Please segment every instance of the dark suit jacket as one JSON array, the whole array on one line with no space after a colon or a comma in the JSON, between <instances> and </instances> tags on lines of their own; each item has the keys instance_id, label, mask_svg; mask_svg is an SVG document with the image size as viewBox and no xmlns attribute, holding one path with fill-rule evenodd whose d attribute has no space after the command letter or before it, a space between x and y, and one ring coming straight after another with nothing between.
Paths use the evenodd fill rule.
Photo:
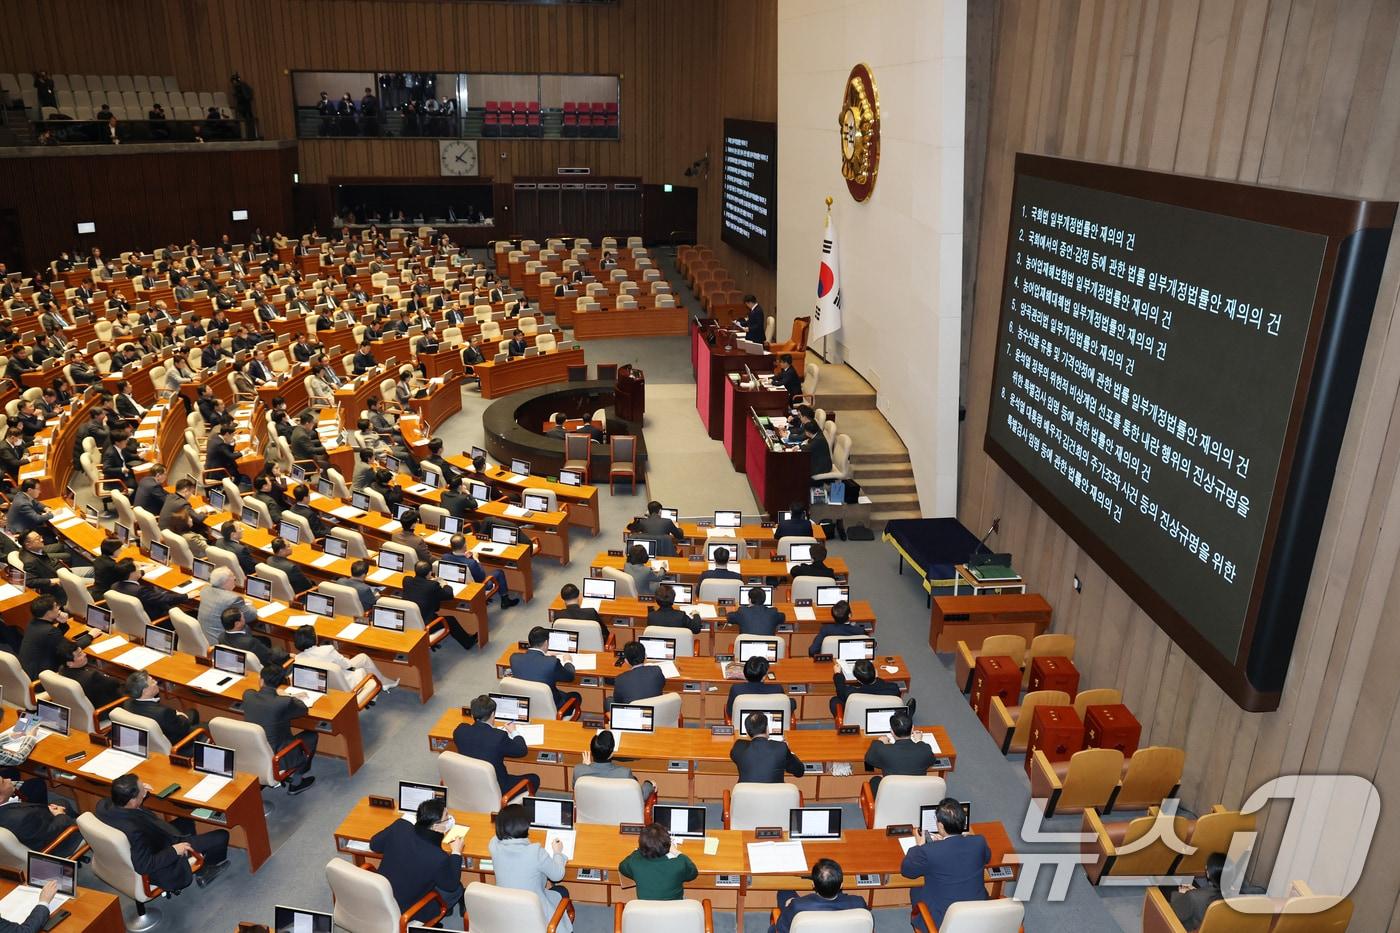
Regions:
<instances>
[{"instance_id":1,"label":"dark suit jacket","mask_svg":"<svg viewBox=\"0 0 1400 933\"><path fill-rule=\"evenodd\" d=\"M443 834L429 829L421 829L403 820L396 820L371 838L370 850L383 856L378 871L389 880L399 911L405 911L432 890L455 891L461 888L462 856L446 852L442 847ZM424 908L414 919L425 920L431 919L433 908L429 906Z\"/></svg>"},{"instance_id":2,"label":"dark suit jacket","mask_svg":"<svg viewBox=\"0 0 1400 933\"><path fill-rule=\"evenodd\" d=\"M13 497L6 518L6 527L18 537L28 532L48 525L50 512L37 501L26 493L16 491Z\"/></svg>"},{"instance_id":3,"label":"dark suit jacket","mask_svg":"<svg viewBox=\"0 0 1400 933\"><path fill-rule=\"evenodd\" d=\"M289 444L294 458L300 460L321 458L326 456L326 451L315 432L299 424L292 432Z\"/></svg>"},{"instance_id":4,"label":"dark suit jacket","mask_svg":"<svg viewBox=\"0 0 1400 933\"><path fill-rule=\"evenodd\" d=\"M776 683L755 683L743 682L731 686L725 709L726 718L732 720L733 706L736 699L743 696L758 696L781 695L785 692L783 687ZM796 707L796 699L790 699L791 708L795 711ZM733 723L738 728L742 728L742 723Z\"/></svg>"},{"instance_id":5,"label":"dark suit jacket","mask_svg":"<svg viewBox=\"0 0 1400 933\"><path fill-rule=\"evenodd\" d=\"M856 681L848 681L842 673L838 672L833 675L837 700L844 705L850 695L855 693L879 696L888 696L899 699L902 695L897 684L877 678L871 685L863 685Z\"/></svg>"},{"instance_id":6,"label":"dark suit jacket","mask_svg":"<svg viewBox=\"0 0 1400 933\"><path fill-rule=\"evenodd\" d=\"M620 673L615 679L613 701L624 704L661 695L665 688L665 676L659 668L653 665L643 665Z\"/></svg>"},{"instance_id":7,"label":"dark suit jacket","mask_svg":"<svg viewBox=\"0 0 1400 933\"><path fill-rule=\"evenodd\" d=\"M698 580L701 585L707 579L737 580L743 580L742 573L727 568L719 568L702 572Z\"/></svg>"},{"instance_id":8,"label":"dark suit jacket","mask_svg":"<svg viewBox=\"0 0 1400 933\"><path fill-rule=\"evenodd\" d=\"M814 893L792 898L783 908L776 923L769 928L769 933L789 933L792 921L798 913L806 911L834 911L850 909L859 909L868 907L866 901L859 896L841 892L829 901Z\"/></svg>"},{"instance_id":9,"label":"dark suit jacket","mask_svg":"<svg viewBox=\"0 0 1400 933\"><path fill-rule=\"evenodd\" d=\"M80 669L62 668L60 672L77 682L82 688L85 695L95 708L104 706L117 700L122 694L122 684L116 679L106 674L90 664Z\"/></svg>"},{"instance_id":10,"label":"dark suit jacket","mask_svg":"<svg viewBox=\"0 0 1400 933\"><path fill-rule=\"evenodd\" d=\"M835 580L836 576L835 571L828 566L824 563L811 563L798 565L793 568L790 574L790 579L795 579L800 576L823 576Z\"/></svg>"},{"instance_id":11,"label":"dark suit jacket","mask_svg":"<svg viewBox=\"0 0 1400 933\"><path fill-rule=\"evenodd\" d=\"M801 394L802 388L802 378L793 367L789 367L773 377L774 384L782 387L788 392L790 397Z\"/></svg>"},{"instance_id":12,"label":"dark suit jacket","mask_svg":"<svg viewBox=\"0 0 1400 933\"><path fill-rule=\"evenodd\" d=\"M49 621L41 619L31 619L24 632L19 651L19 658L21 665L31 680L38 678L40 672L46 670L56 670L61 662L57 651L65 639L65 629Z\"/></svg>"},{"instance_id":13,"label":"dark suit jacket","mask_svg":"<svg viewBox=\"0 0 1400 933\"><path fill-rule=\"evenodd\" d=\"M505 758L522 758L528 754L528 747L524 738L519 735L512 737L489 723L473 722L460 724L454 731L453 738L456 750L459 754L489 763L493 766L502 792L508 789L514 782L505 769Z\"/></svg>"},{"instance_id":14,"label":"dark suit jacket","mask_svg":"<svg viewBox=\"0 0 1400 933\"><path fill-rule=\"evenodd\" d=\"M305 518L311 529L313 536L318 539L326 537L327 530L318 513L308 505L304 503L299 503L292 506L291 512Z\"/></svg>"},{"instance_id":15,"label":"dark suit jacket","mask_svg":"<svg viewBox=\"0 0 1400 933\"><path fill-rule=\"evenodd\" d=\"M557 685L562 682L572 682L575 678L575 670L572 664L563 663L557 658L534 649L516 653L511 656L511 666L512 676L525 680L546 684L551 687L556 705L562 704L565 699L563 692L559 690Z\"/></svg>"},{"instance_id":16,"label":"dark suit jacket","mask_svg":"<svg viewBox=\"0 0 1400 933\"><path fill-rule=\"evenodd\" d=\"M146 583L127 580L121 580L112 585L113 590L139 600L152 620L168 615L170 607L179 605L185 601L186 597L180 594L160 589Z\"/></svg>"},{"instance_id":17,"label":"dark suit jacket","mask_svg":"<svg viewBox=\"0 0 1400 933\"><path fill-rule=\"evenodd\" d=\"M864 759L865 768L870 771L879 771L884 775L923 776L933 766L936 757L931 747L923 741L917 742L905 737L890 744L875 740L868 749Z\"/></svg>"},{"instance_id":18,"label":"dark suit jacket","mask_svg":"<svg viewBox=\"0 0 1400 933\"><path fill-rule=\"evenodd\" d=\"M821 626L809 649L809 656L814 657L821 652L820 647L825 638L831 636L863 636L867 634L863 627L854 623L841 623L827 622Z\"/></svg>"},{"instance_id":19,"label":"dark suit jacket","mask_svg":"<svg viewBox=\"0 0 1400 933\"><path fill-rule=\"evenodd\" d=\"M61 586L57 581L58 564L44 553L36 554L26 550L20 550L21 563L27 574L26 582L29 587L39 592L54 596L62 605L65 601ZM52 584L38 584L35 580L55 580Z\"/></svg>"},{"instance_id":20,"label":"dark suit jacket","mask_svg":"<svg viewBox=\"0 0 1400 933\"><path fill-rule=\"evenodd\" d=\"M117 807L110 799L99 801L96 812L97 817L105 823L121 831L126 837L130 845L132 865L137 872L149 876L151 882L169 891L179 891L191 884L193 877L188 861L171 847L183 837L174 827L144 808Z\"/></svg>"},{"instance_id":21,"label":"dark suit jacket","mask_svg":"<svg viewBox=\"0 0 1400 933\"><path fill-rule=\"evenodd\" d=\"M218 545L223 549L235 554L245 575L254 575L257 562L244 544L225 541Z\"/></svg>"},{"instance_id":22,"label":"dark suit jacket","mask_svg":"<svg viewBox=\"0 0 1400 933\"><path fill-rule=\"evenodd\" d=\"M992 855L986 839L975 834L949 837L915 846L906 853L901 864L901 876L912 879L923 879L923 884L911 891L911 902L923 902L928 908L935 925L941 925L948 907L954 902L986 900L987 895L982 874Z\"/></svg>"},{"instance_id":23,"label":"dark suit jacket","mask_svg":"<svg viewBox=\"0 0 1400 933\"><path fill-rule=\"evenodd\" d=\"M228 476L237 480L241 474L238 465L238 454L233 445L220 437L216 436L209 441L206 451L206 457L205 470L210 471L218 469L227 471Z\"/></svg>"},{"instance_id":24,"label":"dark suit jacket","mask_svg":"<svg viewBox=\"0 0 1400 933\"><path fill-rule=\"evenodd\" d=\"M418 606L423 622L427 624L437 617L442 603L454 598L452 590L436 580L431 580L410 575L403 578L403 597Z\"/></svg>"},{"instance_id":25,"label":"dark suit jacket","mask_svg":"<svg viewBox=\"0 0 1400 933\"><path fill-rule=\"evenodd\" d=\"M297 593L302 593L312 588L313 585L302 570L287 557L273 556L267 561L268 565L285 573L293 590Z\"/></svg>"},{"instance_id":26,"label":"dark suit jacket","mask_svg":"<svg viewBox=\"0 0 1400 933\"><path fill-rule=\"evenodd\" d=\"M768 605L757 606L749 604L727 614L728 623L739 626L740 634L766 636L773 636L777 634L778 626L786 620L783 613Z\"/></svg>"},{"instance_id":27,"label":"dark suit jacket","mask_svg":"<svg viewBox=\"0 0 1400 933\"><path fill-rule=\"evenodd\" d=\"M731 750L731 760L738 766L738 782L783 783L785 773L800 778L804 773L803 764L789 749L782 739L759 738L755 739L742 739L736 742Z\"/></svg>"},{"instance_id":28,"label":"dark suit jacket","mask_svg":"<svg viewBox=\"0 0 1400 933\"><path fill-rule=\"evenodd\" d=\"M135 507L144 508L152 514L158 516L162 515L168 496L166 491L154 477L146 476L139 481L131 504Z\"/></svg>"},{"instance_id":29,"label":"dark suit jacket","mask_svg":"<svg viewBox=\"0 0 1400 933\"><path fill-rule=\"evenodd\" d=\"M164 705L157 700L142 700L129 698L122 705L123 709L134 714L151 718L157 722L166 738L173 744L183 740L194 728L188 719L172 707Z\"/></svg>"},{"instance_id":30,"label":"dark suit jacket","mask_svg":"<svg viewBox=\"0 0 1400 933\"><path fill-rule=\"evenodd\" d=\"M110 557L99 555L93 562L93 592L102 593L113 585L121 577L116 568L116 561Z\"/></svg>"},{"instance_id":31,"label":"dark suit jacket","mask_svg":"<svg viewBox=\"0 0 1400 933\"><path fill-rule=\"evenodd\" d=\"M766 324L764 310L757 303L748 313L746 319L746 339L752 342L760 343L764 342L766 334Z\"/></svg>"},{"instance_id":32,"label":"dark suit jacket","mask_svg":"<svg viewBox=\"0 0 1400 933\"><path fill-rule=\"evenodd\" d=\"M244 709L243 713L244 719L262 727L274 752L287 746L293 739L292 723L298 718L307 716L308 707L299 698L279 694L272 688L264 687L258 690L246 690L243 696ZM287 760L283 763L288 767L296 767L298 763ZM299 758L298 754L288 758Z\"/></svg>"},{"instance_id":33,"label":"dark suit jacket","mask_svg":"<svg viewBox=\"0 0 1400 933\"><path fill-rule=\"evenodd\" d=\"M806 446L810 459L810 474L813 476L832 471L833 465L830 447L823 433L819 432L815 435L811 436Z\"/></svg>"},{"instance_id":34,"label":"dark suit jacket","mask_svg":"<svg viewBox=\"0 0 1400 933\"><path fill-rule=\"evenodd\" d=\"M252 653L262 665L284 663L287 655L280 649L273 647L268 639L244 631L235 633L225 632L219 643Z\"/></svg>"},{"instance_id":35,"label":"dark suit jacket","mask_svg":"<svg viewBox=\"0 0 1400 933\"><path fill-rule=\"evenodd\" d=\"M677 608L655 608L648 614L646 622L649 625L686 628L693 633L699 633L703 627L700 619L689 616Z\"/></svg>"},{"instance_id":36,"label":"dark suit jacket","mask_svg":"<svg viewBox=\"0 0 1400 933\"><path fill-rule=\"evenodd\" d=\"M446 492L442 494L441 507L447 510L450 515L464 519L470 519L473 511L478 507L479 502L465 492Z\"/></svg>"},{"instance_id":37,"label":"dark suit jacket","mask_svg":"<svg viewBox=\"0 0 1400 933\"><path fill-rule=\"evenodd\" d=\"M774 540L776 541L788 536L809 537L813 535L812 523L805 519L790 519L779 522L774 531Z\"/></svg>"},{"instance_id":38,"label":"dark suit jacket","mask_svg":"<svg viewBox=\"0 0 1400 933\"><path fill-rule=\"evenodd\" d=\"M74 823L73 818L65 814L55 815L48 808L47 804L23 802L17 800L0 807L0 826L11 831L29 849L41 849L48 845L63 831Z\"/></svg>"}]
</instances>

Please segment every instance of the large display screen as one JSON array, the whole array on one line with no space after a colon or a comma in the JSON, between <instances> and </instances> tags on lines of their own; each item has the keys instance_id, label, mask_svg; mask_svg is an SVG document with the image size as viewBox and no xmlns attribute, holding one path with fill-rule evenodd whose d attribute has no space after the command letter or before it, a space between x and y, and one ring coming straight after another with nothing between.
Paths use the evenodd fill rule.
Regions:
<instances>
[{"instance_id":1,"label":"large display screen","mask_svg":"<svg viewBox=\"0 0 1400 933\"><path fill-rule=\"evenodd\" d=\"M776 167L777 143L776 124L725 118L722 159L722 240L760 262L770 266L776 261Z\"/></svg>"},{"instance_id":2,"label":"large display screen","mask_svg":"<svg viewBox=\"0 0 1400 933\"><path fill-rule=\"evenodd\" d=\"M1273 708L1286 671L1374 300L1394 207L1277 190L1022 155L1018 157L985 448L1243 707Z\"/></svg>"}]
</instances>

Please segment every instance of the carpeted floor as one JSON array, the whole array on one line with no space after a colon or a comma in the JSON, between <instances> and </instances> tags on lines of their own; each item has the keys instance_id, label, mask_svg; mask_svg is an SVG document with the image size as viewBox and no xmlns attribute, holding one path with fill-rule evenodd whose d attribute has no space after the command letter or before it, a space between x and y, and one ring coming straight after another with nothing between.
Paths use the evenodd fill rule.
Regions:
<instances>
[{"instance_id":1,"label":"carpeted floor","mask_svg":"<svg viewBox=\"0 0 1400 933\"><path fill-rule=\"evenodd\" d=\"M265 792L277 807L268 819L276 852L256 875L249 876L245 857L234 849L232 868L208 889L191 888L178 898L161 902L167 930L231 930L240 919L270 923L274 903L329 910L332 904L323 868L334 855L333 832L352 802L369 793L393 793L399 779L435 780L435 759L427 749L426 730L445 711L494 686L493 658L499 646L518 639L545 618L545 604L564 582L579 581L595 551L620 544L621 527L642 508L646 494L610 496L605 487L600 496L603 532L596 541L582 535L574 541L572 566L560 568L549 561L537 561L536 601L504 612L492 611L492 650L466 656L451 642L433 656L437 693L425 706L411 693L394 691L362 715L367 761L352 780L340 763L323 758L316 765L317 786L295 799L276 789ZM911 574L897 575L894 550L879 542L834 542L832 551L850 564L853 594L871 601L878 616L881 651L900 654L910 661L921 721L945 723L959 751L959 765L949 782L952 795L973 802L975 820L1002 820L1017 839L1028 796L1028 783L1019 760L1003 758L954 686L949 659L932 656L927 646L928 613L922 591ZM750 515L755 507L744 477L731 469L720 442L703 437L694 407L687 345L683 338L594 342L585 347L589 361L633 362L646 370L648 381L647 435L653 458L652 493L687 515L707 515L716 508L741 507ZM1027 909L1026 928L1035 933L1114 933L1137 930L1141 891L1094 891L1077 869L1063 903L1047 903L1048 869ZM439 431L449 450L461 450L481 441L480 413L485 405L474 392L466 393L463 412ZM580 906L576 926L580 933L601 933L612 928L611 910ZM883 933L909 929L903 910L877 911L876 926ZM733 913L715 912L715 925L721 933L734 932ZM744 918L747 931L766 929L766 916L753 912ZM1060 831L1078 829L1077 817L1052 821ZM80 883L105 887L85 868ZM711 806L710 825L720 824L719 807ZM859 821L859 809L851 806L846 819ZM460 929L457 916L446 927ZM1044 849L1018 844L1024 851Z\"/></svg>"}]
</instances>

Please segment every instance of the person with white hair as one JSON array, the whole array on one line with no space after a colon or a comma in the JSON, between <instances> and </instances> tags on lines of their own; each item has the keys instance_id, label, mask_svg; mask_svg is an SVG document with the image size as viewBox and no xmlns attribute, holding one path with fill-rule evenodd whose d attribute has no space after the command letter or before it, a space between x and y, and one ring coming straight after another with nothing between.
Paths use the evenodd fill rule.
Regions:
<instances>
[{"instance_id":1,"label":"person with white hair","mask_svg":"<svg viewBox=\"0 0 1400 933\"><path fill-rule=\"evenodd\" d=\"M236 579L234 572L229 567L219 566L211 571L209 583L199 592L199 608L197 618L211 644L216 644L223 638L225 629L221 620L223 610L231 606L237 608L246 623L251 623L257 618L255 609L244 598L234 590Z\"/></svg>"},{"instance_id":2,"label":"person with white hair","mask_svg":"<svg viewBox=\"0 0 1400 933\"><path fill-rule=\"evenodd\" d=\"M355 689L370 675L377 678L386 692L399 684L398 680L387 678L368 655L360 653L348 658L339 651L335 645L329 642L318 642L313 625L297 627L293 635L296 658L319 662L324 665L337 667L345 672L351 688Z\"/></svg>"}]
</instances>

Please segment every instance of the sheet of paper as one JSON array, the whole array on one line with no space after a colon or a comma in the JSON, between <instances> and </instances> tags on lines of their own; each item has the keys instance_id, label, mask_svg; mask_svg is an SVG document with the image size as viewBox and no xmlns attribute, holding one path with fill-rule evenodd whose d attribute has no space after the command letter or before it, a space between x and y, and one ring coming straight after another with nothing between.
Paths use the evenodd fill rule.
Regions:
<instances>
[{"instance_id":1,"label":"sheet of paper","mask_svg":"<svg viewBox=\"0 0 1400 933\"><path fill-rule=\"evenodd\" d=\"M319 617L315 615L304 614L290 616L285 622L286 625L293 628L310 625L314 625Z\"/></svg>"},{"instance_id":2,"label":"sheet of paper","mask_svg":"<svg viewBox=\"0 0 1400 933\"><path fill-rule=\"evenodd\" d=\"M451 535L446 532L439 531L428 535L424 538L428 543L436 546L445 547L449 546L451 541Z\"/></svg>"},{"instance_id":3,"label":"sheet of paper","mask_svg":"<svg viewBox=\"0 0 1400 933\"><path fill-rule=\"evenodd\" d=\"M189 682L189 686L202 691L221 694L241 679L235 674L215 669L211 669L204 672Z\"/></svg>"},{"instance_id":4,"label":"sheet of paper","mask_svg":"<svg viewBox=\"0 0 1400 933\"><path fill-rule=\"evenodd\" d=\"M350 623L341 630L336 637L343 639L352 639L356 638L367 629L367 625L360 623Z\"/></svg>"},{"instance_id":5,"label":"sheet of paper","mask_svg":"<svg viewBox=\"0 0 1400 933\"><path fill-rule=\"evenodd\" d=\"M86 650L87 652L101 655L114 650L124 645L128 644L128 640L125 636L119 635L114 635L91 644Z\"/></svg>"},{"instance_id":6,"label":"sheet of paper","mask_svg":"<svg viewBox=\"0 0 1400 933\"><path fill-rule=\"evenodd\" d=\"M597 610L601 608L603 601L602 599L594 598L584 598L579 602L583 608Z\"/></svg>"},{"instance_id":7,"label":"sheet of paper","mask_svg":"<svg viewBox=\"0 0 1400 933\"><path fill-rule=\"evenodd\" d=\"M391 520L380 526L377 530L385 534L393 534L403 530L402 524L396 520Z\"/></svg>"},{"instance_id":8,"label":"sheet of paper","mask_svg":"<svg viewBox=\"0 0 1400 933\"><path fill-rule=\"evenodd\" d=\"M80 767L81 772L94 774L108 780L113 780L127 773L140 764L145 760L139 756L115 749L106 749Z\"/></svg>"},{"instance_id":9,"label":"sheet of paper","mask_svg":"<svg viewBox=\"0 0 1400 933\"><path fill-rule=\"evenodd\" d=\"M536 747L542 745L545 739L544 730L544 725L539 723L521 723L516 725L516 734L524 738L528 747Z\"/></svg>"},{"instance_id":10,"label":"sheet of paper","mask_svg":"<svg viewBox=\"0 0 1400 933\"><path fill-rule=\"evenodd\" d=\"M319 568L325 568L331 566L339 559L336 555L330 554L323 554L312 560L312 566Z\"/></svg>"},{"instance_id":11,"label":"sheet of paper","mask_svg":"<svg viewBox=\"0 0 1400 933\"><path fill-rule=\"evenodd\" d=\"M706 836L704 840L704 854L708 856L717 854L719 847L719 839L716 837Z\"/></svg>"},{"instance_id":12,"label":"sheet of paper","mask_svg":"<svg viewBox=\"0 0 1400 933\"><path fill-rule=\"evenodd\" d=\"M555 840L563 840L563 851L567 859L571 860L574 858L576 839L576 832L572 830L558 830L552 829L547 831L545 845L546 851L552 855Z\"/></svg>"},{"instance_id":13,"label":"sheet of paper","mask_svg":"<svg viewBox=\"0 0 1400 933\"><path fill-rule=\"evenodd\" d=\"M506 482L514 484L519 484L526 478L521 475L506 471L501 478Z\"/></svg>"},{"instance_id":14,"label":"sheet of paper","mask_svg":"<svg viewBox=\"0 0 1400 933\"><path fill-rule=\"evenodd\" d=\"M458 597L472 584L467 582L460 583L444 582L447 587L453 591L454 597Z\"/></svg>"},{"instance_id":15,"label":"sheet of paper","mask_svg":"<svg viewBox=\"0 0 1400 933\"><path fill-rule=\"evenodd\" d=\"M337 517L347 519L362 517L366 513L354 507L344 505L331 510L331 514Z\"/></svg>"},{"instance_id":16,"label":"sheet of paper","mask_svg":"<svg viewBox=\"0 0 1400 933\"><path fill-rule=\"evenodd\" d=\"M8 600L23 595L24 590L10 583L0 584L0 600Z\"/></svg>"},{"instance_id":17,"label":"sheet of paper","mask_svg":"<svg viewBox=\"0 0 1400 933\"><path fill-rule=\"evenodd\" d=\"M433 491L434 487L424 484L416 484L408 487L408 491L416 495L425 495L430 493Z\"/></svg>"},{"instance_id":18,"label":"sheet of paper","mask_svg":"<svg viewBox=\"0 0 1400 933\"><path fill-rule=\"evenodd\" d=\"M62 520L56 520L52 522L53 526L59 529L66 529L83 524L83 519L76 517L70 517Z\"/></svg>"},{"instance_id":19,"label":"sheet of paper","mask_svg":"<svg viewBox=\"0 0 1400 933\"><path fill-rule=\"evenodd\" d=\"M38 903L41 888L22 885L15 888L0 901L0 917L15 924L23 923ZM60 907L70 899L69 895L56 894L49 906L50 914L56 913Z\"/></svg>"},{"instance_id":20,"label":"sheet of paper","mask_svg":"<svg viewBox=\"0 0 1400 933\"><path fill-rule=\"evenodd\" d=\"M801 873L809 870L802 842L797 841L749 843L747 847L749 864L751 873Z\"/></svg>"},{"instance_id":21,"label":"sheet of paper","mask_svg":"<svg viewBox=\"0 0 1400 933\"><path fill-rule=\"evenodd\" d=\"M157 651L141 646L137 646L112 659L116 663L140 671L167 656Z\"/></svg>"},{"instance_id":22,"label":"sheet of paper","mask_svg":"<svg viewBox=\"0 0 1400 933\"><path fill-rule=\"evenodd\" d=\"M899 843L903 852L907 853L913 848L920 843L920 837L916 835L899 837Z\"/></svg>"},{"instance_id":23,"label":"sheet of paper","mask_svg":"<svg viewBox=\"0 0 1400 933\"><path fill-rule=\"evenodd\" d=\"M706 603L699 603L691 607L694 613L704 620L715 620L718 616L718 611L716 606Z\"/></svg>"},{"instance_id":24,"label":"sheet of paper","mask_svg":"<svg viewBox=\"0 0 1400 933\"><path fill-rule=\"evenodd\" d=\"M941 749L934 736L929 732L922 733L922 741L930 747L934 754L941 755Z\"/></svg>"},{"instance_id":25,"label":"sheet of paper","mask_svg":"<svg viewBox=\"0 0 1400 933\"><path fill-rule=\"evenodd\" d=\"M809 606L798 606L794 608L794 618L798 621L815 621L815 613L813 608Z\"/></svg>"},{"instance_id":26,"label":"sheet of paper","mask_svg":"<svg viewBox=\"0 0 1400 933\"><path fill-rule=\"evenodd\" d=\"M142 574L145 580L155 580L160 578L170 571L170 567L165 565L158 565Z\"/></svg>"},{"instance_id":27,"label":"sheet of paper","mask_svg":"<svg viewBox=\"0 0 1400 933\"><path fill-rule=\"evenodd\" d=\"M597 660L595 655L590 653L571 654L569 661L577 671L592 671L597 669Z\"/></svg>"},{"instance_id":28,"label":"sheet of paper","mask_svg":"<svg viewBox=\"0 0 1400 933\"><path fill-rule=\"evenodd\" d=\"M523 517L529 515L530 511L521 506L513 505L508 505L504 510L505 515L512 517Z\"/></svg>"},{"instance_id":29,"label":"sheet of paper","mask_svg":"<svg viewBox=\"0 0 1400 933\"><path fill-rule=\"evenodd\" d=\"M181 795L185 799L200 802L208 802L233 780L231 778L218 775L207 775L190 789Z\"/></svg>"},{"instance_id":30,"label":"sheet of paper","mask_svg":"<svg viewBox=\"0 0 1400 933\"><path fill-rule=\"evenodd\" d=\"M174 592L184 595L188 595L202 588L206 582L197 579L193 579L173 588Z\"/></svg>"},{"instance_id":31,"label":"sheet of paper","mask_svg":"<svg viewBox=\"0 0 1400 933\"><path fill-rule=\"evenodd\" d=\"M448 832L444 834L443 844L450 845L456 840L465 838L468 834L470 827L459 824L455 824Z\"/></svg>"},{"instance_id":32,"label":"sheet of paper","mask_svg":"<svg viewBox=\"0 0 1400 933\"><path fill-rule=\"evenodd\" d=\"M655 666L659 668L667 679L674 679L679 677L680 673L678 668L675 662L671 660L665 660L656 662Z\"/></svg>"},{"instance_id":33,"label":"sheet of paper","mask_svg":"<svg viewBox=\"0 0 1400 933\"><path fill-rule=\"evenodd\" d=\"M723 528L711 527L706 529L706 534L707 538L732 538L736 537L734 528Z\"/></svg>"},{"instance_id":34,"label":"sheet of paper","mask_svg":"<svg viewBox=\"0 0 1400 933\"><path fill-rule=\"evenodd\" d=\"M393 578L395 571L388 570L383 568L376 568L367 575L367 578L374 583L385 583Z\"/></svg>"},{"instance_id":35,"label":"sheet of paper","mask_svg":"<svg viewBox=\"0 0 1400 933\"><path fill-rule=\"evenodd\" d=\"M289 609L287 605L274 601L262 606L258 608L256 613L259 619L266 619L282 611Z\"/></svg>"}]
</instances>

